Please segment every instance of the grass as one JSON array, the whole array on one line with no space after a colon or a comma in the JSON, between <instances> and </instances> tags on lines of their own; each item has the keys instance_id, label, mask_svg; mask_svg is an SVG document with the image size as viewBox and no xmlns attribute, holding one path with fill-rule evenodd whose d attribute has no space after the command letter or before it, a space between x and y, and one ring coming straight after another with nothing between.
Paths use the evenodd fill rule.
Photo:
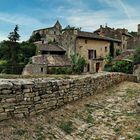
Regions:
<instances>
[{"instance_id":1,"label":"grass","mask_svg":"<svg viewBox=\"0 0 140 140\"><path fill-rule=\"evenodd\" d=\"M89 125L89 123L92 124L94 123L94 119L91 114L88 114L87 118L85 120Z\"/></svg>"},{"instance_id":2,"label":"grass","mask_svg":"<svg viewBox=\"0 0 140 140\"><path fill-rule=\"evenodd\" d=\"M51 74L45 74L31 75L22 75L8 74L0 74L0 78L9 79L16 79L21 78L25 79L34 78L51 78L62 79L60 78L65 79L70 79L70 75L61 75L57 74L59 75Z\"/></svg>"},{"instance_id":3,"label":"grass","mask_svg":"<svg viewBox=\"0 0 140 140\"><path fill-rule=\"evenodd\" d=\"M72 133L73 129L73 125L71 121L62 121L59 126L59 128L63 130L65 133L70 134Z\"/></svg>"},{"instance_id":4,"label":"grass","mask_svg":"<svg viewBox=\"0 0 140 140\"><path fill-rule=\"evenodd\" d=\"M136 136L134 140L140 140L140 135L138 136Z\"/></svg>"},{"instance_id":5,"label":"grass","mask_svg":"<svg viewBox=\"0 0 140 140\"><path fill-rule=\"evenodd\" d=\"M38 126L40 127L37 127L36 134L36 140L45 140L44 128L42 126Z\"/></svg>"},{"instance_id":6,"label":"grass","mask_svg":"<svg viewBox=\"0 0 140 140\"><path fill-rule=\"evenodd\" d=\"M27 130L21 129L19 129L13 132L15 135L23 136L26 132L27 134Z\"/></svg>"},{"instance_id":7,"label":"grass","mask_svg":"<svg viewBox=\"0 0 140 140\"><path fill-rule=\"evenodd\" d=\"M114 132L119 133L120 133L121 129L121 128L117 126L114 128Z\"/></svg>"}]
</instances>

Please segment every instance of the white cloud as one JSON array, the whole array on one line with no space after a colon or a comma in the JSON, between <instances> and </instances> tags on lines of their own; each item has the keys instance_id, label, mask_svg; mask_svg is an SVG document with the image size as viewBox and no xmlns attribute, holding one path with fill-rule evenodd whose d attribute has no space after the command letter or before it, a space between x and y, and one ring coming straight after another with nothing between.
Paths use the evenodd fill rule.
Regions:
<instances>
[{"instance_id":1,"label":"white cloud","mask_svg":"<svg viewBox=\"0 0 140 140\"><path fill-rule=\"evenodd\" d=\"M42 23L38 22L40 21L34 18L19 14L14 14L4 13L0 13L0 20L4 22L15 24L22 25L26 25L26 26L30 25L35 26L33 25L38 25L39 23L39 25Z\"/></svg>"}]
</instances>

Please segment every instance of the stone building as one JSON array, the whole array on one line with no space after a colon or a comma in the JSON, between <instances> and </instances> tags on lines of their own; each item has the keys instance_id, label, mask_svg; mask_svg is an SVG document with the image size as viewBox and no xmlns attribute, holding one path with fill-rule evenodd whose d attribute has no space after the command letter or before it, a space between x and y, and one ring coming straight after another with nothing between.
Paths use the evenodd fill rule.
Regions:
<instances>
[{"instance_id":1,"label":"stone building","mask_svg":"<svg viewBox=\"0 0 140 140\"><path fill-rule=\"evenodd\" d=\"M41 42L38 42L38 46L39 46L37 49L38 53L37 54L39 55L34 56L31 58L31 62L28 64L26 66L23 71L23 75L38 74L47 74L49 69L49 68L56 67L70 67L71 65L71 61L67 58L65 54L66 52L66 50L61 47L57 45L51 44L41 44Z\"/></svg>"},{"instance_id":2,"label":"stone building","mask_svg":"<svg viewBox=\"0 0 140 140\"><path fill-rule=\"evenodd\" d=\"M129 45L129 49L130 47L131 49L138 46L139 44L140 46L140 24L138 24L138 28L137 32L133 32L136 34L132 39L131 37L128 41ZM133 46L135 47L132 47Z\"/></svg>"},{"instance_id":3,"label":"stone building","mask_svg":"<svg viewBox=\"0 0 140 140\"><path fill-rule=\"evenodd\" d=\"M106 28L110 30L108 32L104 31L104 28L98 29L95 33L91 32L87 32L81 31L78 29L72 28L62 29L62 27L58 20L55 25L53 27L32 31L34 36L37 32L38 33L42 36L41 41L35 43L37 46L37 56L32 57L32 64L28 64L25 69L25 70L29 71L33 71L30 73L47 73L48 66L52 66L51 62L52 64L52 60L54 60L53 66L59 67L60 66L70 66L69 60L70 60L71 55L75 54L79 54L84 57L87 63L87 65L85 68L85 72L89 72L92 73L97 72L103 70L105 63L105 57L110 54L111 54L111 56L115 58L117 50L122 50L126 49L127 42L127 38L130 37L130 36L126 30L119 29L115 30L108 27ZM117 34L113 33L115 32L119 33ZM111 34L106 34L109 32ZM105 37L108 36L110 37ZM39 60L41 61L36 61ZM59 61L58 63L56 62Z\"/></svg>"},{"instance_id":4,"label":"stone building","mask_svg":"<svg viewBox=\"0 0 140 140\"><path fill-rule=\"evenodd\" d=\"M95 33L102 36L105 36L121 40L122 41L121 46L121 51L125 51L128 47L129 45L128 41L130 40L128 39L133 39L133 36L130 34L129 34L127 29L123 28L124 29L119 28L117 29L111 28L107 26L103 27L101 24L100 28L93 32Z\"/></svg>"},{"instance_id":5,"label":"stone building","mask_svg":"<svg viewBox=\"0 0 140 140\"><path fill-rule=\"evenodd\" d=\"M59 45L61 41L61 35L62 27L60 23L59 22L58 20L53 27L46 28L40 29L33 31L32 35L34 35L38 33L40 34L42 38L40 39L46 43L53 42L57 42Z\"/></svg>"},{"instance_id":6,"label":"stone building","mask_svg":"<svg viewBox=\"0 0 140 140\"><path fill-rule=\"evenodd\" d=\"M138 77L137 78L137 79L140 83L140 63L135 63L134 66L133 75Z\"/></svg>"},{"instance_id":7,"label":"stone building","mask_svg":"<svg viewBox=\"0 0 140 140\"><path fill-rule=\"evenodd\" d=\"M85 68L85 72L96 73L94 72L102 71L104 67L105 63L105 57L110 54L113 56L115 56L117 48L118 49L120 49L121 45L121 40L109 38L110 37L105 37L97 35L93 34L95 33L81 31L73 29L69 29L62 33L63 38L62 36L63 41L62 44L65 48L67 51L67 55L69 58L72 54L76 54L77 53L84 57L87 63L87 65Z\"/></svg>"}]
</instances>

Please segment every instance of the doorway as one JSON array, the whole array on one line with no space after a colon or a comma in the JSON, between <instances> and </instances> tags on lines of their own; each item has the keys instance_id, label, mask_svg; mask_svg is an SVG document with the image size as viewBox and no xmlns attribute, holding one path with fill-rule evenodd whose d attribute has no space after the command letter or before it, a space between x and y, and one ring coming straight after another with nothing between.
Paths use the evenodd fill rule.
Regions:
<instances>
[{"instance_id":1,"label":"doorway","mask_svg":"<svg viewBox=\"0 0 140 140\"><path fill-rule=\"evenodd\" d=\"M90 66L91 65L87 64L87 72L91 71L90 70Z\"/></svg>"},{"instance_id":2,"label":"doorway","mask_svg":"<svg viewBox=\"0 0 140 140\"><path fill-rule=\"evenodd\" d=\"M100 67L100 63L96 63L96 72L98 72Z\"/></svg>"}]
</instances>

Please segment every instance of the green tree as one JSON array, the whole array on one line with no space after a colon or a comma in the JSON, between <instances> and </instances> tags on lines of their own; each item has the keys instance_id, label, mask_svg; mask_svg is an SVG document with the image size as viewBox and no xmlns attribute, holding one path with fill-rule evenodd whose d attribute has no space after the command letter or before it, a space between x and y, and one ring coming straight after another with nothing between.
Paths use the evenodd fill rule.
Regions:
<instances>
[{"instance_id":1,"label":"green tree","mask_svg":"<svg viewBox=\"0 0 140 140\"><path fill-rule=\"evenodd\" d=\"M73 55L71 56L72 64L72 70L74 73L78 73L78 74L82 73L86 64L86 62L84 58L78 54Z\"/></svg>"},{"instance_id":2,"label":"green tree","mask_svg":"<svg viewBox=\"0 0 140 140\"><path fill-rule=\"evenodd\" d=\"M19 29L18 25L16 25L13 32L10 32L8 37L11 42L15 42L19 41L20 37L20 35L18 33Z\"/></svg>"},{"instance_id":3,"label":"green tree","mask_svg":"<svg viewBox=\"0 0 140 140\"><path fill-rule=\"evenodd\" d=\"M115 72L121 72L129 74L132 74L133 72L133 63L129 61L123 60L117 62L113 65L112 70Z\"/></svg>"},{"instance_id":4,"label":"green tree","mask_svg":"<svg viewBox=\"0 0 140 140\"><path fill-rule=\"evenodd\" d=\"M40 34L40 33L37 32L37 33L31 36L29 40L30 43L38 41L41 41L42 37Z\"/></svg>"}]
</instances>

